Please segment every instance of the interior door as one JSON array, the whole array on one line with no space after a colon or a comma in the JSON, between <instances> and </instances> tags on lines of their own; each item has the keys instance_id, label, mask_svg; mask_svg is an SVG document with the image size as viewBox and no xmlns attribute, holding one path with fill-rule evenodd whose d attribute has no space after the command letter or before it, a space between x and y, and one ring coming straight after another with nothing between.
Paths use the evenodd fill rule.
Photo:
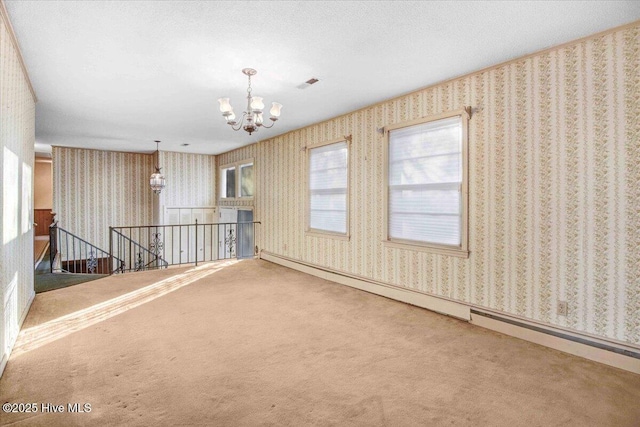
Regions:
<instances>
[{"instance_id":1,"label":"interior door","mask_svg":"<svg viewBox=\"0 0 640 427\"><path fill-rule=\"evenodd\" d=\"M179 227L176 226L180 223L180 209L174 208L167 208L165 212L166 225L172 225L172 227L164 227L165 241L165 260L170 264L176 264L180 262L180 250Z\"/></svg>"},{"instance_id":2,"label":"interior door","mask_svg":"<svg viewBox=\"0 0 640 427\"><path fill-rule=\"evenodd\" d=\"M192 209L180 209L179 211L181 225L178 230L178 237L180 241L180 263L188 263L195 262L195 257L193 248L191 247L193 243L193 238L195 235L195 230L191 231L192 226L188 226L188 224L192 224Z\"/></svg>"},{"instance_id":3,"label":"interior door","mask_svg":"<svg viewBox=\"0 0 640 427\"><path fill-rule=\"evenodd\" d=\"M217 227L211 224L216 223L216 208L210 208L208 209L203 209L204 223L208 224L200 228L204 235L203 239L204 247L204 260L209 261L217 259L217 250L218 246Z\"/></svg>"},{"instance_id":4,"label":"interior door","mask_svg":"<svg viewBox=\"0 0 640 427\"><path fill-rule=\"evenodd\" d=\"M195 248L195 252L193 255L195 261L197 256L197 261L204 261L204 225L197 225L197 235L196 232L196 226L190 226L189 228L191 247ZM191 224L195 224L197 220L197 224L204 224L204 213L203 209L192 209L191 220ZM197 243L196 240L196 235L197 237Z\"/></svg>"}]
</instances>

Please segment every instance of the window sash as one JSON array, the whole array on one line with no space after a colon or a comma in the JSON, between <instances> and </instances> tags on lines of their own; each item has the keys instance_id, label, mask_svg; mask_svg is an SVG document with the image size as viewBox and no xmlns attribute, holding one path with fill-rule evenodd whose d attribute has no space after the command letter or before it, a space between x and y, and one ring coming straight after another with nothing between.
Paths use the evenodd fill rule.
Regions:
<instances>
[{"instance_id":1,"label":"window sash","mask_svg":"<svg viewBox=\"0 0 640 427\"><path fill-rule=\"evenodd\" d=\"M229 167L221 168L221 198L235 198L235 189L236 185L235 166Z\"/></svg>"},{"instance_id":2,"label":"window sash","mask_svg":"<svg viewBox=\"0 0 640 427\"><path fill-rule=\"evenodd\" d=\"M255 191L255 179L253 159L244 159L244 160L220 166L220 188L219 193L221 199L242 199L254 197Z\"/></svg>"},{"instance_id":3,"label":"window sash","mask_svg":"<svg viewBox=\"0 0 640 427\"><path fill-rule=\"evenodd\" d=\"M254 193L254 188L255 183L254 181L255 177L253 169L253 163L249 163L240 165L240 197L253 197Z\"/></svg>"},{"instance_id":4,"label":"window sash","mask_svg":"<svg viewBox=\"0 0 640 427\"><path fill-rule=\"evenodd\" d=\"M309 230L342 234L347 234L348 211L348 146L346 141L340 141L309 149L308 195L308 226Z\"/></svg>"},{"instance_id":5,"label":"window sash","mask_svg":"<svg viewBox=\"0 0 640 427\"><path fill-rule=\"evenodd\" d=\"M395 240L462 248L463 223L462 218L464 208L462 192L463 166L463 130L462 115L455 116L399 128L388 132L387 205L387 238L391 241Z\"/></svg>"}]
</instances>

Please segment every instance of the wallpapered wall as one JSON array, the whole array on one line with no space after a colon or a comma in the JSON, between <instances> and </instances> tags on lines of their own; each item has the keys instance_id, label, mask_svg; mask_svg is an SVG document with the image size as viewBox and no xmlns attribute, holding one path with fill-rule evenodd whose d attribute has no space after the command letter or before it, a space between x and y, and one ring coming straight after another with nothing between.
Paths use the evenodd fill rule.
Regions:
<instances>
[{"instance_id":1,"label":"wallpapered wall","mask_svg":"<svg viewBox=\"0 0 640 427\"><path fill-rule=\"evenodd\" d=\"M215 180L216 162L215 156L161 151L159 163L167 181L167 189L161 193L161 204L169 207L188 206L216 206Z\"/></svg>"},{"instance_id":2,"label":"wallpapered wall","mask_svg":"<svg viewBox=\"0 0 640 427\"><path fill-rule=\"evenodd\" d=\"M247 157L256 158L256 219L262 220L257 243L262 250L336 270L567 328L638 345L640 337L640 23L435 86L219 156L218 165ZM470 125L470 257L465 259L383 246L383 137L376 128L462 107L474 107ZM350 241L304 235L306 155L302 147L349 134L353 135L351 156ZM557 315L557 300L568 301L568 317Z\"/></svg>"},{"instance_id":3,"label":"wallpapered wall","mask_svg":"<svg viewBox=\"0 0 640 427\"><path fill-rule=\"evenodd\" d=\"M215 156L183 153L161 152L158 159L156 154L128 153L57 147L53 147L53 163L54 211L61 227L105 250L109 249L108 226L149 225L158 222L162 206L215 206ZM149 189L149 177L153 173L155 165L160 165L167 181L167 186L158 197Z\"/></svg>"},{"instance_id":4,"label":"wallpapered wall","mask_svg":"<svg viewBox=\"0 0 640 427\"><path fill-rule=\"evenodd\" d=\"M53 163L53 185L54 211L60 226L104 250L109 250L108 227L150 224L152 219L153 195L149 187L149 178L154 169L152 156L148 154L116 152L58 147L53 147L52 157Z\"/></svg>"},{"instance_id":5,"label":"wallpapered wall","mask_svg":"<svg viewBox=\"0 0 640 427\"><path fill-rule=\"evenodd\" d=\"M0 109L0 172L2 179L2 191L0 195L0 221L2 240L0 250L0 374L17 336L20 321L26 314L34 294L33 279L33 177L35 130L35 99L31 92L27 77L23 71L19 59L19 54L11 39L10 30L7 24L4 6L0 2Z\"/></svg>"},{"instance_id":6,"label":"wallpapered wall","mask_svg":"<svg viewBox=\"0 0 640 427\"><path fill-rule=\"evenodd\" d=\"M257 151L257 144L252 144L241 149L222 154L217 157L217 165L218 169L222 166L228 164L243 161L254 157L254 176L257 180L259 166L259 162L255 159ZM254 199L247 199L225 200L224 198L220 198L220 194L216 194L219 206L235 206L250 207L254 205L259 195L254 195ZM220 177L219 169L216 178L216 182L219 182Z\"/></svg>"}]
</instances>

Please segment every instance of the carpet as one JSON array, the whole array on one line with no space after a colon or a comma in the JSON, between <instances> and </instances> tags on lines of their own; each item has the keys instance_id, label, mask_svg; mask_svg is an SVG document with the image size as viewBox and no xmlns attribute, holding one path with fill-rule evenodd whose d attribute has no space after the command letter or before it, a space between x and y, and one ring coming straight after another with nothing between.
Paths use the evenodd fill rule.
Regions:
<instances>
[{"instance_id":1,"label":"carpet","mask_svg":"<svg viewBox=\"0 0 640 427\"><path fill-rule=\"evenodd\" d=\"M108 425L155 426L304 426L432 426L640 426L640 376L483 329L459 320L317 278L261 260L246 260L237 262L204 264L197 269L187 267L119 275L37 295L0 383L0 402L38 403L39 413L1 413L0 425L35 426ZM90 404L90 413L76 410ZM59 404L65 412L51 412Z\"/></svg>"},{"instance_id":2,"label":"carpet","mask_svg":"<svg viewBox=\"0 0 640 427\"><path fill-rule=\"evenodd\" d=\"M105 275L93 274L51 273L50 262L50 248L47 243L46 250L41 260L37 265L34 272L34 280L35 292L39 293L76 285L106 277Z\"/></svg>"}]
</instances>

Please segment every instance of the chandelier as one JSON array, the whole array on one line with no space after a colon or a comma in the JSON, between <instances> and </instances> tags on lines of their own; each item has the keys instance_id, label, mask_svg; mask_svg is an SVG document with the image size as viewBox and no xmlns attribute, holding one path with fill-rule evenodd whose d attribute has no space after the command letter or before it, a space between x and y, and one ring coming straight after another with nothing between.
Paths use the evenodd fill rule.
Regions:
<instances>
[{"instance_id":1,"label":"chandelier","mask_svg":"<svg viewBox=\"0 0 640 427\"><path fill-rule=\"evenodd\" d=\"M264 125L263 113L264 105L262 97L252 96L251 77L258 73L256 70L251 68L245 68L241 71L248 76L247 101L247 109L243 112L242 116L238 122L229 101L229 98L222 98L218 99L220 106L220 110L227 123L232 127L235 132L242 128L250 134L257 131L259 127L271 128L279 118L282 105L276 102L272 102L272 106L270 110L271 115L270 119L273 123L269 126Z\"/></svg>"},{"instance_id":2,"label":"chandelier","mask_svg":"<svg viewBox=\"0 0 640 427\"><path fill-rule=\"evenodd\" d=\"M161 167L155 166L155 173L152 174L150 178L150 186L155 194L160 194L162 190L166 186L165 182L166 182L165 178L161 172ZM160 141L156 140L157 148L158 158L159 160L159 145Z\"/></svg>"}]
</instances>

